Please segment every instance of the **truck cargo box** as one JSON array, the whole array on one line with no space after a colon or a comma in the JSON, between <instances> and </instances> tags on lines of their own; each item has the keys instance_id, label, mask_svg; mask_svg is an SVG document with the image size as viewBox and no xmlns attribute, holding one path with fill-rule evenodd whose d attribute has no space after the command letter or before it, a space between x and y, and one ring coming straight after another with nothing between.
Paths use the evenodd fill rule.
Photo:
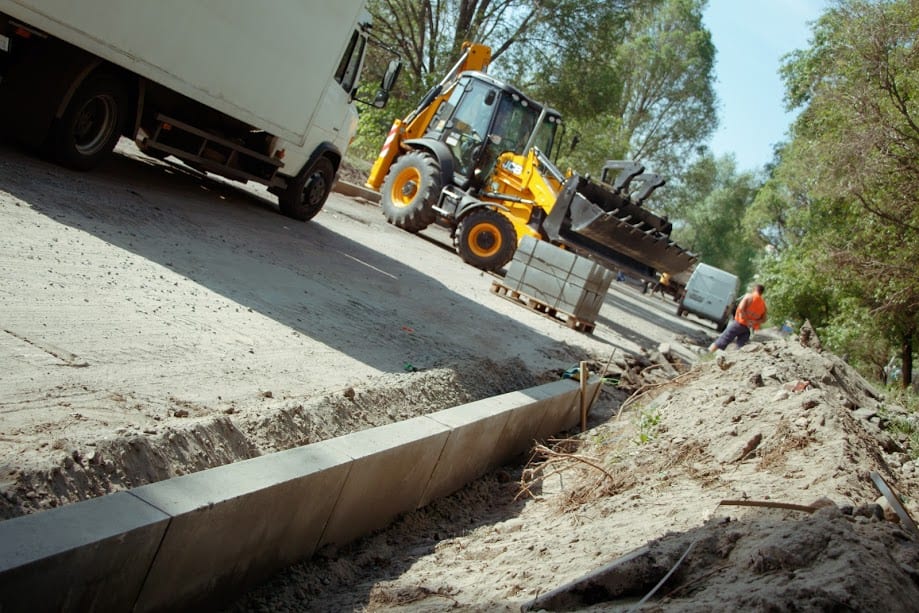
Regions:
<instances>
[{"instance_id":1,"label":"truck cargo box","mask_svg":"<svg viewBox=\"0 0 919 613\"><path fill-rule=\"evenodd\" d=\"M303 110L315 108L322 94L322 84L328 83L350 39L341 33L351 28L364 2L328 2L321 0L274 0L269 4L240 0L0 0L0 11L202 103L294 143L303 143L311 116ZM328 26L335 23L347 24L340 28Z\"/></svg>"}]
</instances>

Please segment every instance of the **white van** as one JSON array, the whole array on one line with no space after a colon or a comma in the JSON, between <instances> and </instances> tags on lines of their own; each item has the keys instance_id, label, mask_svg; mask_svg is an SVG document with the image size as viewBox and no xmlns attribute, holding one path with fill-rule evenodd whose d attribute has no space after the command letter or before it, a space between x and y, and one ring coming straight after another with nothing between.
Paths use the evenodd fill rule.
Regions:
<instances>
[{"instance_id":1,"label":"white van","mask_svg":"<svg viewBox=\"0 0 919 613\"><path fill-rule=\"evenodd\" d=\"M717 325L717 329L722 332L733 316L732 309L739 287L739 278L731 273L700 262L693 272L686 286L677 308L677 316L682 316L686 313L690 313L713 322Z\"/></svg>"}]
</instances>

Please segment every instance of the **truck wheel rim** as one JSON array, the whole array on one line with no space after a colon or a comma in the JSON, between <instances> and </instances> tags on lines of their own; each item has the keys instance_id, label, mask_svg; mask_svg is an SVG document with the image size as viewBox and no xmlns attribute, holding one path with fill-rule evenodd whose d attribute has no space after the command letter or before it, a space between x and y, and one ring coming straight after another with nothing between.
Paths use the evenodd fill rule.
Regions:
<instances>
[{"instance_id":1,"label":"truck wheel rim","mask_svg":"<svg viewBox=\"0 0 919 613\"><path fill-rule=\"evenodd\" d=\"M403 207L409 206L414 200L417 194L421 179L420 172L416 169L412 168L408 168L399 173L394 182L390 192L391 200L396 206Z\"/></svg>"},{"instance_id":2,"label":"truck wheel rim","mask_svg":"<svg viewBox=\"0 0 919 613\"><path fill-rule=\"evenodd\" d=\"M322 172L316 172L310 179L304 191L304 199L306 204L311 205L315 205L321 203L325 197L327 185L325 177Z\"/></svg>"},{"instance_id":3,"label":"truck wheel rim","mask_svg":"<svg viewBox=\"0 0 919 613\"><path fill-rule=\"evenodd\" d=\"M101 95L88 100L76 115L73 130L74 147L81 155L92 155L101 149L112 135L117 117L117 110L114 98L106 95Z\"/></svg>"},{"instance_id":4,"label":"truck wheel rim","mask_svg":"<svg viewBox=\"0 0 919 613\"><path fill-rule=\"evenodd\" d=\"M477 224L470 232L467 240L470 251L478 257L489 257L496 253L501 249L502 243L502 238L499 229L494 224Z\"/></svg>"}]
</instances>

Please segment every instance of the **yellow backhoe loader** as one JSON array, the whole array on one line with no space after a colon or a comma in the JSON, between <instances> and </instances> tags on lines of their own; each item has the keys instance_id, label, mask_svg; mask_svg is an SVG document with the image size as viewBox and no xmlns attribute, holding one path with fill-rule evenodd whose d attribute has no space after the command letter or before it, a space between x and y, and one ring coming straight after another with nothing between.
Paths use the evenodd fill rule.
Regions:
<instances>
[{"instance_id":1,"label":"yellow backhoe loader","mask_svg":"<svg viewBox=\"0 0 919 613\"><path fill-rule=\"evenodd\" d=\"M450 229L458 252L465 262L487 271L500 270L512 257L524 235L553 243L593 259L615 270L624 270L643 279L653 279L660 271L675 276L687 272L696 263L696 257L669 239L671 224L640 205L664 182L658 175L646 173L640 163L611 160L604 165L599 183L574 173L560 171L549 157L560 139L561 116L558 112L529 98L516 88L484 73L491 56L489 47L466 42L460 60L407 117L395 121L368 178L367 186L380 191L383 214L389 222L410 232L419 232L435 222Z\"/></svg>"}]
</instances>

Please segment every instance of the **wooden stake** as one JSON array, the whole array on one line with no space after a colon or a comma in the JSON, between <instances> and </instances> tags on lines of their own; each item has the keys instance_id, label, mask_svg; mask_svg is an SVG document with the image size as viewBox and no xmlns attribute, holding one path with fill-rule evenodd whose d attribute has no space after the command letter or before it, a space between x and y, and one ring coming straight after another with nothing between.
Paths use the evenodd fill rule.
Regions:
<instances>
[{"instance_id":1,"label":"wooden stake","mask_svg":"<svg viewBox=\"0 0 919 613\"><path fill-rule=\"evenodd\" d=\"M611 353L606 363L601 371L599 375L600 381L598 385L595 389L594 393L588 405L588 411L595 401L599 394L603 384L603 380L606 376L610 365L613 360L614 356L616 352L617 348L614 348Z\"/></svg>"},{"instance_id":2,"label":"wooden stake","mask_svg":"<svg viewBox=\"0 0 919 613\"><path fill-rule=\"evenodd\" d=\"M581 361L579 365L580 393L580 414L581 430L582 432L586 431L588 402L587 395L587 385L589 374L586 361Z\"/></svg>"}]
</instances>

